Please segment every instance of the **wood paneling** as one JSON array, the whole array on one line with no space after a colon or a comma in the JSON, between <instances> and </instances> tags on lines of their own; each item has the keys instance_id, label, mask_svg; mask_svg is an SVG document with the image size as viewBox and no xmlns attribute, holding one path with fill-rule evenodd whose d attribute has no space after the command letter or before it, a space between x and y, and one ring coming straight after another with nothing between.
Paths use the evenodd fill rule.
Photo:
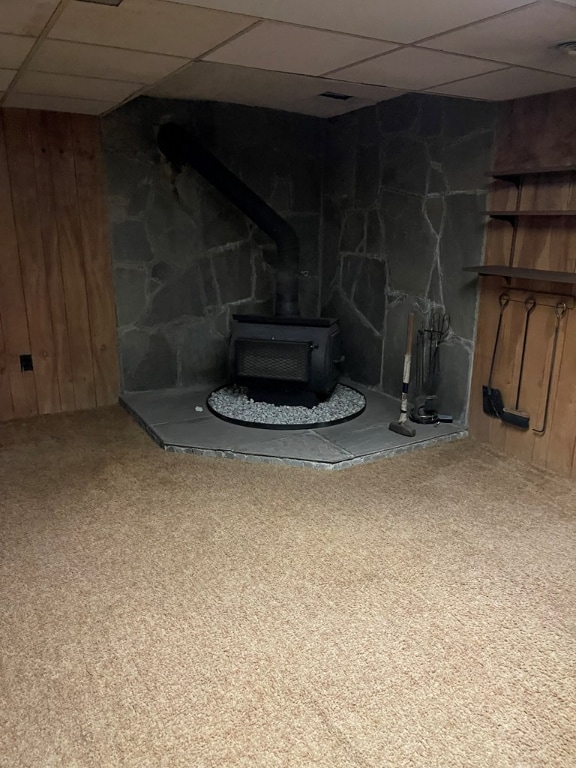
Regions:
<instances>
[{"instance_id":1,"label":"wood paneling","mask_svg":"<svg viewBox=\"0 0 576 768\"><path fill-rule=\"evenodd\" d=\"M12 191L12 202L30 341L30 349L33 359L39 414L60 412L60 399L53 342L52 323L41 230L38 212L38 198L32 145L28 121L28 112L20 110L7 110L4 117L6 148L10 186Z\"/></svg>"},{"instance_id":2,"label":"wood paneling","mask_svg":"<svg viewBox=\"0 0 576 768\"><path fill-rule=\"evenodd\" d=\"M573 164L576 144L576 120L574 115L575 91L571 89L507 102L503 107L500 121L498 142L495 148L494 168L543 168L557 166L565 166Z\"/></svg>"},{"instance_id":3,"label":"wood paneling","mask_svg":"<svg viewBox=\"0 0 576 768\"><path fill-rule=\"evenodd\" d=\"M105 204L105 194L98 118L84 116L19 110L3 110L0 116L0 234L3 252L0 261L0 419L87 408L114 403L117 398L119 381L116 342L116 322ZM33 371L21 372L20 357L24 354L32 354Z\"/></svg>"},{"instance_id":4,"label":"wood paneling","mask_svg":"<svg viewBox=\"0 0 576 768\"><path fill-rule=\"evenodd\" d=\"M32 136L37 190L38 194L38 213L40 220L46 269L48 293L51 311L53 339L61 407L61 411L72 411L76 408L67 320L67 310L64 292L64 285L56 209L54 198L52 172L49 160L49 116L45 112L31 111L29 115Z\"/></svg>"},{"instance_id":5,"label":"wood paneling","mask_svg":"<svg viewBox=\"0 0 576 768\"><path fill-rule=\"evenodd\" d=\"M82 246L83 250L90 329L96 400L98 405L109 405L116 401L119 388L119 373L116 346L116 323L110 321L116 317L114 295L110 288L113 282L108 240L107 213L105 206L105 181L102 162L99 162L101 142L98 123L88 116L77 116L73 138Z\"/></svg>"},{"instance_id":6,"label":"wood paneling","mask_svg":"<svg viewBox=\"0 0 576 768\"><path fill-rule=\"evenodd\" d=\"M29 354L31 350L25 301L12 201L12 195L9 179L3 116L0 114L0 239L2 250L0 261L0 320L2 324L7 366L4 376L9 376L12 401L12 414L9 413L8 403L4 402L2 411L9 416L24 417L38 413L35 376L21 371L20 354ZM5 392L7 388L4 384L1 389Z\"/></svg>"},{"instance_id":7,"label":"wood paneling","mask_svg":"<svg viewBox=\"0 0 576 768\"><path fill-rule=\"evenodd\" d=\"M48 127L49 155L53 181L53 191L61 258L66 267L63 271L64 294L68 315L68 332L73 365L72 369L76 407L83 410L95 407L96 403L87 295L76 179L70 114L55 113Z\"/></svg>"},{"instance_id":8,"label":"wood paneling","mask_svg":"<svg viewBox=\"0 0 576 768\"><path fill-rule=\"evenodd\" d=\"M576 285L545 280L511 280L509 286L501 277L482 277L470 413L470 429L473 436L519 458L550 468L567 476L576 476L575 454L576 440L576 309L570 308L561 320L553 376L547 429L543 436L533 431L543 423L555 325L555 303L563 297L576 297ZM574 91L516 100L503 108L494 162L494 168L513 168L526 171L555 166L566 168L576 166L576 111L566 108L574 102ZM576 273L576 217L518 218L515 228L507 221L489 221L484 262L493 264ZM576 208L576 170L564 173L523 175L519 190L511 181L495 180L492 185L490 210L572 210ZM514 407L519 371L525 314L522 296L531 293L539 304L530 319L520 406L530 414L530 430L520 430L488 416L482 412L481 386L487 383L499 312L499 295L507 290L515 297L505 312L501 343L496 360L494 385L502 390L505 405Z\"/></svg>"},{"instance_id":9,"label":"wood paneling","mask_svg":"<svg viewBox=\"0 0 576 768\"><path fill-rule=\"evenodd\" d=\"M2 324L0 319L0 421L12 418L13 414L13 404L10 383L8 363L8 357L6 351L4 340Z\"/></svg>"}]
</instances>

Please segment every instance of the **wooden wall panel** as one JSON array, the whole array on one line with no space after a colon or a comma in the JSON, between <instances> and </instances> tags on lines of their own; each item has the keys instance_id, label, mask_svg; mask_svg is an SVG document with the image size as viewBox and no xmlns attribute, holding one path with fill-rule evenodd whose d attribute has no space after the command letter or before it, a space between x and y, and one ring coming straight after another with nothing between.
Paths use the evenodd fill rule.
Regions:
<instances>
[{"instance_id":1,"label":"wooden wall panel","mask_svg":"<svg viewBox=\"0 0 576 768\"><path fill-rule=\"evenodd\" d=\"M0 320L2 324L7 365L4 375L9 377L12 402L12 417L26 417L38 413L38 407L35 378L31 372L21 372L20 355L30 353L31 349L22 278L8 170L3 116L0 113L0 240L2 244L2 256L0 260ZM9 412L8 405L5 401L2 408L3 412ZM4 392L8 391L5 385L0 388Z\"/></svg>"},{"instance_id":2,"label":"wooden wall panel","mask_svg":"<svg viewBox=\"0 0 576 768\"><path fill-rule=\"evenodd\" d=\"M50 122L47 113L32 110L29 115L33 145L36 181L38 196L38 212L41 228L47 279L47 286L51 310L53 339L60 396L60 406L62 411L73 411L76 407L70 348L68 336L67 309L65 300L57 217L54 197L52 172L49 161L50 154L49 150Z\"/></svg>"},{"instance_id":3,"label":"wooden wall panel","mask_svg":"<svg viewBox=\"0 0 576 768\"><path fill-rule=\"evenodd\" d=\"M53 182L55 211L58 228L59 246L62 262L67 266L63 270L64 293L67 311L68 336L73 364L72 370L76 407L80 409L88 409L96 406L96 402L87 295L75 170L75 163L70 115L56 112L51 118L49 126L49 156Z\"/></svg>"},{"instance_id":4,"label":"wooden wall panel","mask_svg":"<svg viewBox=\"0 0 576 768\"><path fill-rule=\"evenodd\" d=\"M576 402L576 356L574 348L570 349L565 345L572 343L576 340L576 310L568 313L565 332L565 342L559 370L558 383L554 401L554 409L550 419L551 425L550 433L554 436L554 446L549 448L546 458L546 467L566 475L576 474L576 468L574 464L575 448Z\"/></svg>"},{"instance_id":5,"label":"wooden wall panel","mask_svg":"<svg viewBox=\"0 0 576 768\"><path fill-rule=\"evenodd\" d=\"M576 143L576 122L574 114L575 90L563 91L514 100L503 105L499 129L499 136L494 155L494 167L507 168L565 166L572 164Z\"/></svg>"},{"instance_id":6,"label":"wooden wall panel","mask_svg":"<svg viewBox=\"0 0 576 768\"><path fill-rule=\"evenodd\" d=\"M6 149L10 184L12 192L12 200L30 341L30 350L33 358L39 414L60 412L60 398L53 341L52 322L41 229L38 214L38 200L33 152L28 121L28 113L24 110L7 110L4 117Z\"/></svg>"},{"instance_id":7,"label":"wooden wall panel","mask_svg":"<svg viewBox=\"0 0 576 768\"><path fill-rule=\"evenodd\" d=\"M109 405L117 400L119 385L119 373L116 346L116 322L114 294L110 289L113 281L108 239L107 214L105 204L106 186L102 163L98 161L100 154L100 135L98 123L90 117L77 116L73 138L78 199L84 260L94 373L95 396L98 405Z\"/></svg>"},{"instance_id":8,"label":"wooden wall panel","mask_svg":"<svg viewBox=\"0 0 576 768\"><path fill-rule=\"evenodd\" d=\"M561 322L554 368L547 428L543 436L534 432L543 422L555 324L554 303L563 297L576 297L576 285L554 283L547 280L530 281L513 279L508 286L501 278L482 278L469 419L471 435L519 458L550 468L567 476L576 476L576 309L569 309ZM576 112L566 107L574 104L575 92L569 91L514 101L503 107L493 168L523 170L556 167L567 168L566 173L524 177L519 192L513 183L497 180L493 181L490 207L499 210L576 210L576 171L568 169L576 167ZM530 320L520 407L530 414L530 430L520 430L484 414L482 410L482 385L487 383L498 318L500 293L516 289L533 294L538 304ZM489 221L484 262L492 264L509 264L512 253L514 266L576 273L576 217L519 218L512 252L513 226L505 221ZM522 301L513 301L505 312L501 344L496 361L494 386L501 388L506 406L514 407L519 370L525 313Z\"/></svg>"},{"instance_id":9,"label":"wooden wall panel","mask_svg":"<svg viewBox=\"0 0 576 768\"><path fill-rule=\"evenodd\" d=\"M99 126L98 119L86 116L4 109L0 114L0 235L3 245L0 276L0 419L94 407L114 403L118 398L119 380L116 341L116 322ZM21 354L32 354L34 371L22 372L20 367Z\"/></svg>"},{"instance_id":10,"label":"wooden wall panel","mask_svg":"<svg viewBox=\"0 0 576 768\"><path fill-rule=\"evenodd\" d=\"M0 421L13 418L14 414L13 404L10 383L8 363L8 358L5 346L2 324L0 319Z\"/></svg>"}]
</instances>

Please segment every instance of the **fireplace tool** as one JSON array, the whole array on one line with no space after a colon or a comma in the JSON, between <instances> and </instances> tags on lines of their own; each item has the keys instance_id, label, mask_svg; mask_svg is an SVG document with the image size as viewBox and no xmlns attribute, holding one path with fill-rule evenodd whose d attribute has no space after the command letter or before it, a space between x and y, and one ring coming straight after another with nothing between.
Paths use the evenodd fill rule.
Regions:
<instances>
[{"instance_id":1,"label":"fireplace tool","mask_svg":"<svg viewBox=\"0 0 576 768\"><path fill-rule=\"evenodd\" d=\"M525 300L525 316L520 367L517 386L515 408L503 408L500 416L504 423L523 429L528 429L530 420L529 414L519 408L521 390L523 378L525 359L530 317L537 305L534 297L530 296Z\"/></svg>"},{"instance_id":2,"label":"fireplace tool","mask_svg":"<svg viewBox=\"0 0 576 768\"><path fill-rule=\"evenodd\" d=\"M503 318L504 313L510 301L510 297L506 293L502 293L499 297L500 308L495 341L492 356L488 384L483 386L483 410L486 415L496 418L501 418L504 406L501 390L492 387L494 370L500 338Z\"/></svg>"},{"instance_id":3,"label":"fireplace tool","mask_svg":"<svg viewBox=\"0 0 576 768\"><path fill-rule=\"evenodd\" d=\"M394 432L407 437L414 437L417 431L407 423L408 397L408 393L410 377L413 332L414 314L410 313L408 317L407 332L402 385L401 410L399 420L395 422L390 422L389 429Z\"/></svg>"},{"instance_id":4,"label":"fireplace tool","mask_svg":"<svg viewBox=\"0 0 576 768\"><path fill-rule=\"evenodd\" d=\"M448 334L450 325L450 315L446 313L433 312L430 318L429 327L425 327L424 321L419 327L417 337L417 367L416 380L418 396L410 413L410 419L416 423L425 424L434 424L440 421L452 421L451 417L439 415L437 409L437 397L436 392L438 385L440 370L440 360L439 347L445 340Z\"/></svg>"},{"instance_id":5,"label":"fireplace tool","mask_svg":"<svg viewBox=\"0 0 576 768\"><path fill-rule=\"evenodd\" d=\"M550 402L555 365L560 325L562 319L566 313L568 308L566 302L558 302L555 307L555 329L552 344L552 349L545 403L544 415L542 427L538 429L533 429L533 432L540 435L545 434L547 425Z\"/></svg>"}]
</instances>

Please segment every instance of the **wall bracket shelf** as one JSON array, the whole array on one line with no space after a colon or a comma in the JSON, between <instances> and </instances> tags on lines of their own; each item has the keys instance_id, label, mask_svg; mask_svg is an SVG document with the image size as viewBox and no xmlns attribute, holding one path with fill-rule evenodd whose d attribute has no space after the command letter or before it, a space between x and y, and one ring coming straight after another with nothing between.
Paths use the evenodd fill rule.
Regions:
<instances>
[{"instance_id":1,"label":"wall bracket shelf","mask_svg":"<svg viewBox=\"0 0 576 768\"><path fill-rule=\"evenodd\" d=\"M576 273L524 268L520 267L493 265L481 265L477 266L464 267L464 271L476 273L483 276L497 276L505 278L508 282L514 278L518 279L542 281L557 283L561 283L576 284Z\"/></svg>"},{"instance_id":2,"label":"wall bracket shelf","mask_svg":"<svg viewBox=\"0 0 576 768\"><path fill-rule=\"evenodd\" d=\"M512 183L518 188L520 187L522 180L525 176L534 175L545 175L567 173L576 171L576 166L571 165L569 166L553 166L534 169L511 169L493 170L485 174L488 177L502 181L508 181Z\"/></svg>"},{"instance_id":3,"label":"wall bracket shelf","mask_svg":"<svg viewBox=\"0 0 576 768\"><path fill-rule=\"evenodd\" d=\"M576 210L520 210L516 211L496 210L486 210L481 213L489 216L494 219L506 220L512 222L521 217L572 217L576 216Z\"/></svg>"},{"instance_id":4,"label":"wall bracket shelf","mask_svg":"<svg viewBox=\"0 0 576 768\"><path fill-rule=\"evenodd\" d=\"M520 209L520 200L524 178L528 176L536 176L571 173L576 171L576 164L564 166L553 166L534 168L492 170L486 174L489 178L512 182L517 187L517 206L515 210L503 210L499 209L485 210L481 213L497 220L507 221L513 228L512 242L510 250L510 262L508 266L496 265L483 265L463 268L465 271L474 272L480 275L496 276L503 277L509 286L512 279L519 279L557 283L576 284L576 274L569 272L526 268L513 266L517 230L520 219L536 218L545 219L557 218L576 217L576 210L548 209Z\"/></svg>"}]
</instances>

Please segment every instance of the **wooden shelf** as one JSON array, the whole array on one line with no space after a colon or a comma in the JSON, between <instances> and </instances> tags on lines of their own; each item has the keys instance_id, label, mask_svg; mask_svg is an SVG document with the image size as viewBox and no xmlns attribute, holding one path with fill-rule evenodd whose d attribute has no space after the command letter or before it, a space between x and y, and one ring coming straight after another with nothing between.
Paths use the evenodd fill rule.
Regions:
<instances>
[{"instance_id":1,"label":"wooden shelf","mask_svg":"<svg viewBox=\"0 0 576 768\"><path fill-rule=\"evenodd\" d=\"M504 210L484 210L482 213L496 219L512 219L520 217L572 217L576 216L576 210L522 210L516 211L512 210L508 211Z\"/></svg>"},{"instance_id":2,"label":"wooden shelf","mask_svg":"<svg viewBox=\"0 0 576 768\"><path fill-rule=\"evenodd\" d=\"M576 273L487 264L473 267L465 267L464 271L476 273L485 276L495 276L504 278L509 284L512 279L518 279L553 283L576 284ZM486 210L481 213L495 219L506 220L514 225L516 231L517 218L549 218L576 217L576 210L551 210L531 209L529 210ZM485 175L497 179L511 180L520 190L523 178L530 175L537 176L542 175L567 173L576 171L576 165L569 166L553 166L536 169L511 169L493 170ZM515 234L512 243L512 255L514 251Z\"/></svg>"},{"instance_id":3,"label":"wooden shelf","mask_svg":"<svg viewBox=\"0 0 576 768\"><path fill-rule=\"evenodd\" d=\"M512 267L496 265L481 265L479 266L465 267L463 271L473 272L482 275L503 277L508 279L515 278L560 283L576 284L576 273L562 272L537 269L531 269L519 267Z\"/></svg>"},{"instance_id":4,"label":"wooden shelf","mask_svg":"<svg viewBox=\"0 0 576 768\"><path fill-rule=\"evenodd\" d=\"M542 175L562 173L566 173L576 171L576 165L571 165L569 166L553 166L534 169L508 169L498 170L496 169L486 173L486 176L497 179L508 179L513 180L519 177L531 175Z\"/></svg>"}]
</instances>

